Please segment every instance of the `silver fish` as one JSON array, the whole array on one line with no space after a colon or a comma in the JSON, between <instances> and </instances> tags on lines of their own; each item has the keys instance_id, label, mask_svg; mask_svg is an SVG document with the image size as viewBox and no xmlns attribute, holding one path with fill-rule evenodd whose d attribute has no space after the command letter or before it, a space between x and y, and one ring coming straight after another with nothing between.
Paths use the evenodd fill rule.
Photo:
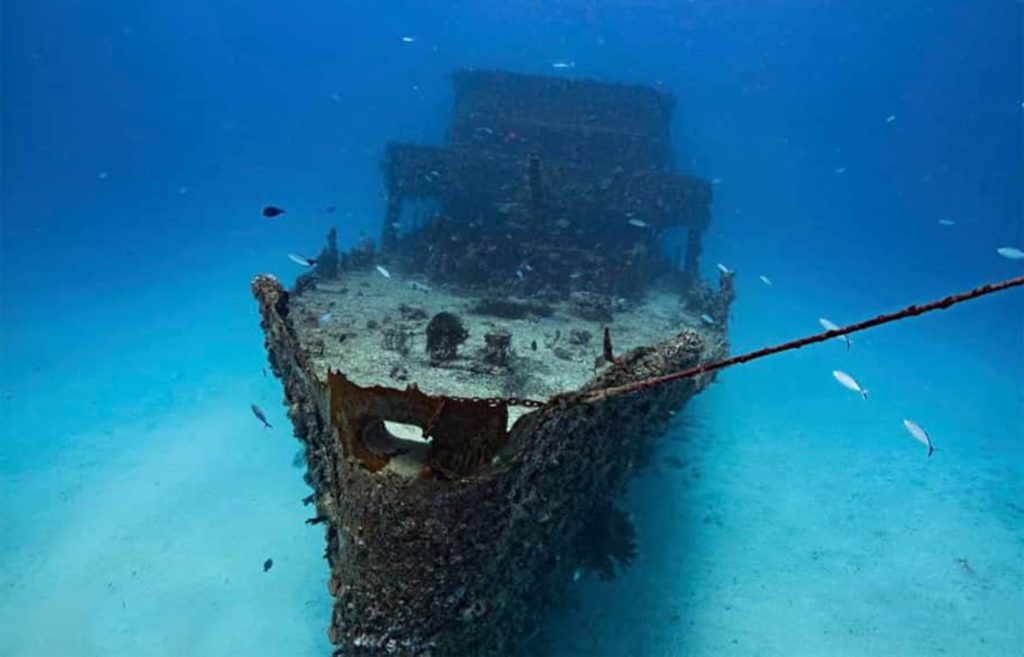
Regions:
<instances>
[{"instance_id":1,"label":"silver fish","mask_svg":"<svg viewBox=\"0 0 1024 657\"><path fill-rule=\"evenodd\" d=\"M647 223L639 219L630 219L627 223L632 226L638 228L644 228L649 227Z\"/></svg>"},{"instance_id":2,"label":"silver fish","mask_svg":"<svg viewBox=\"0 0 1024 657\"><path fill-rule=\"evenodd\" d=\"M929 435L925 430L913 421L905 418L902 423L911 436L916 440L926 447L927 452L926 454L929 458L935 450Z\"/></svg>"},{"instance_id":3,"label":"silver fish","mask_svg":"<svg viewBox=\"0 0 1024 657\"><path fill-rule=\"evenodd\" d=\"M770 287L772 286L772 284L771 280L767 277L763 275L760 275L759 278L761 281Z\"/></svg>"},{"instance_id":4,"label":"silver fish","mask_svg":"<svg viewBox=\"0 0 1024 657\"><path fill-rule=\"evenodd\" d=\"M826 318L819 318L820 325L828 331L840 330L840 327ZM840 335L835 338L844 342L847 350L850 350L852 343L848 335Z\"/></svg>"},{"instance_id":5,"label":"silver fish","mask_svg":"<svg viewBox=\"0 0 1024 657\"><path fill-rule=\"evenodd\" d=\"M333 317L332 312L326 312L318 317L318 323L321 325L328 323Z\"/></svg>"},{"instance_id":6,"label":"silver fish","mask_svg":"<svg viewBox=\"0 0 1024 657\"><path fill-rule=\"evenodd\" d=\"M701 320L710 325L714 325L715 323L714 319L707 314L703 314L700 316Z\"/></svg>"},{"instance_id":7,"label":"silver fish","mask_svg":"<svg viewBox=\"0 0 1024 657\"><path fill-rule=\"evenodd\" d=\"M390 272L381 265L376 266L376 271L386 278L389 279L392 277Z\"/></svg>"},{"instance_id":8,"label":"silver fish","mask_svg":"<svg viewBox=\"0 0 1024 657\"><path fill-rule=\"evenodd\" d=\"M724 274L728 275L733 273L733 271L728 268L728 267L721 263L717 263L717 269L723 274Z\"/></svg>"},{"instance_id":9,"label":"silver fish","mask_svg":"<svg viewBox=\"0 0 1024 657\"><path fill-rule=\"evenodd\" d=\"M257 419L262 422L265 428L270 429L274 428L268 421L263 411L255 404L251 404L251 408L252 412Z\"/></svg>"},{"instance_id":10,"label":"silver fish","mask_svg":"<svg viewBox=\"0 0 1024 657\"><path fill-rule=\"evenodd\" d=\"M996 250L998 254L1008 259L1015 260L1019 260L1024 259L1024 251L1015 247L1001 247Z\"/></svg>"},{"instance_id":11,"label":"silver fish","mask_svg":"<svg viewBox=\"0 0 1024 657\"><path fill-rule=\"evenodd\" d=\"M849 390L859 393L865 401L868 397L868 391L862 388L859 383L848 374L838 370L832 372L834 378L843 386Z\"/></svg>"},{"instance_id":12,"label":"silver fish","mask_svg":"<svg viewBox=\"0 0 1024 657\"><path fill-rule=\"evenodd\" d=\"M936 222L940 225L945 226L953 226L955 225L955 221L947 219L941 219Z\"/></svg>"},{"instance_id":13,"label":"silver fish","mask_svg":"<svg viewBox=\"0 0 1024 657\"><path fill-rule=\"evenodd\" d=\"M317 260L309 258L293 253L289 253L288 256L289 259L297 264L305 266L313 266Z\"/></svg>"}]
</instances>

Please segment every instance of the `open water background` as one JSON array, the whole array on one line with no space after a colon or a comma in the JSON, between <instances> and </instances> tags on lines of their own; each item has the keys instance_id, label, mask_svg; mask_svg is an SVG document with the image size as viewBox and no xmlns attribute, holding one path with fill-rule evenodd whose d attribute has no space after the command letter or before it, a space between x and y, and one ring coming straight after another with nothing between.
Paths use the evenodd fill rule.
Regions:
<instances>
[{"instance_id":1,"label":"open water background","mask_svg":"<svg viewBox=\"0 0 1024 657\"><path fill-rule=\"evenodd\" d=\"M378 232L383 209L379 163L387 140L441 143L450 100L449 71L468 66L659 85L679 98L673 130L677 171L718 179L703 266L710 278L718 261L739 272L731 336L734 352L816 331L819 316L842 323L1024 272L1024 263L998 257L997 246L1024 247L1021 2L783 0L484 2L250 2L38 0L4 5L2 28L2 208L0 242L0 656L326 655L328 613L320 529L307 527L279 383L261 377L265 357L248 281L258 271L295 276L285 252L315 250L329 226L337 224L343 246ZM837 341L735 369L689 406L660 449L688 464L682 471L664 464L634 481L627 504L637 524L640 556L633 568L611 584L583 579L579 609L554 616L550 655L1011 656L1024 648L1024 295L1019 290L857 336L849 353ZM928 460L899 424L907 416L927 428L941 451ZM867 402L834 383L830 370L847 370L872 392ZM253 400L267 410L276 431L262 431L248 411ZM266 203L289 209L278 221L258 216Z\"/></svg>"}]
</instances>

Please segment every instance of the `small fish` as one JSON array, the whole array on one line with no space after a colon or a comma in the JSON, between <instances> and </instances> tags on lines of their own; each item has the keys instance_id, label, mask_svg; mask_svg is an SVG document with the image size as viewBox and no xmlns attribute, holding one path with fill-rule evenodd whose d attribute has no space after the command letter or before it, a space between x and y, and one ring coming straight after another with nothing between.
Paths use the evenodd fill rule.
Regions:
<instances>
[{"instance_id":1,"label":"small fish","mask_svg":"<svg viewBox=\"0 0 1024 657\"><path fill-rule=\"evenodd\" d=\"M97 178L101 180L106 180L109 176L109 172L105 171L103 171L98 174Z\"/></svg>"},{"instance_id":2,"label":"small fish","mask_svg":"<svg viewBox=\"0 0 1024 657\"><path fill-rule=\"evenodd\" d=\"M332 101L339 104L343 103L343 100L341 96L337 93L332 93L331 92L330 97Z\"/></svg>"},{"instance_id":3,"label":"small fish","mask_svg":"<svg viewBox=\"0 0 1024 657\"><path fill-rule=\"evenodd\" d=\"M632 226L638 228L644 228L649 227L647 223L639 219L633 218L635 219L630 219L627 223Z\"/></svg>"},{"instance_id":4,"label":"small fish","mask_svg":"<svg viewBox=\"0 0 1024 657\"><path fill-rule=\"evenodd\" d=\"M895 115L890 115L886 118L886 122L889 123L893 122L896 118Z\"/></svg>"},{"instance_id":5,"label":"small fish","mask_svg":"<svg viewBox=\"0 0 1024 657\"><path fill-rule=\"evenodd\" d=\"M572 582L577 582L581 579L583 574L582 569L577 568L573 570L572 577Z\"/></svg>"},{"instance_id":6,"label":"small fish","mask_svg":"<svg viewBox=\"0 0 1024 657\"><path fill-rule=\"evenodd\" d=\"M840 327L826 318L819 318L820 325L828 331L840 330ZM840 336L836 336L837 339L845 343L847 350L850 350L853 341L846 335L842 335Z\"/></svg>"},{"instance_id":7,"label":"small fish","mask_svg":"<svg viewBox=\"0 0 1024 657\"><path fill-rule=\"evenodd\" d=\"M996 250L998 254L1008 259L1015 260L1019 260L1024 259L1024 251L1015 247L1001 247Z\"/></svg>"},{"instance_id":8,"label":"small fish","mask_svg":"<svg viewBox=\"0 0 1024 657\"><path fill-rule=\"evenodd\" d=\"M314 266L317 260L309 258L293 253L289 253L288 256L289 259L297 264L307 266Z\"/></svg>"},{"instance_id":9,"label":"small fish","mask_svg":"<svg viewBox=\"0 0 1024 657\"><path fill-rule=\"evenodd\" d=\"M268 558L264 561L263 566L263 572L265 573L269 571L273 566L273 559Z\"/></svg>"},{"instance_id":10,"label":"small fish","mask_svg":"<svg viewBox=\"0 0 1024 657\"><path fill-rule=\"evenodd\" d=\"M257 405L251 403L251 408L252 412L257 419L262 422L265 428L272 429L272 425L268 421L264 413Z\"/></svg>"},{"instance_id":11,"label":"small fish","mask_svg":"<svg viewBox=\"0 0 1024 657\"><path fill-rule=\"evenodd\" d=\"M925 430L913 421L908 419L903 419L903 425L913 438L926 447L926 453L927 457L931 456L935 450L929 435Z\"/></svg>"},{"instance_id":12,"label":"small fish","mask_svg":"<svg viewBox=\"0 0 1024 657\"><path fill-rule=\"evenodd\" d=\"M408 36L404 36L400 39L405 43L414 43L416 39L414 38L416 37Z\"/></svg>"},{"instance_id":13,"label":"small fish","mask_svg":"<svg viewBox=\"0 0 1024 657\"><path fill-rule=\"evenodd\" d=\"M951 226L955 225L955 221L947 219L941 219L936 222L940 225L945 226Z\"/></svg>"},{"instance_id":14,"label":"small fish","mask_svg":"<svg viewBox=\"0 0 1024 657\"><path fill-rule=\"evenodd\" d=\"M330 205L326 207L326 212L330 214L333 214L336 210L336 206Z\"/></svg>"},{"instance_id":15,"label":"small fish","mask_svg":"<svg viewBox=\"0 0 1024 657\"><path fill-rule=\"evenodd\" d=\"M274 218L281 215L285 213L285 210L274 206L267 206L262 209L262 216L268 218Z\"/></svg>"},{"instance_id":16,"label":"small fish","mask_svg":"<svg viewBox=\"0 0 1024 657\"><path fill-rule=\"evenodd\" d=\"M838 175L844 174L848 169L844 166L842 167L838 167L834 169L834 173Z\"/></svg>"},{"instance_id":17,"label":"small fish","mask_svg":"<svg viewBox=\"0 0 1024 657\"><path fill-rule=\"evenodd\" d=\"M333 317L332 312L326 312L318 317L318 323L321 325L328 323Z\"/></svg>"},{"instance_id":18,"label":"small fish","mask_svg":"<svg viewBox=\"0 0 1024 657\"><path fill-rule=\"evenodd\" d=\"M843 386L849 390L859 393L865 401L868 397L868 391L862 388L851 376L844 372L837 370L832 372L834 378Z\"/></svg>"},{"instance_id":19,"label":"small fish","mask_svg":"<svg viewBox=\"0 0 1024 657\"><path fill-rule=\"evenodd\" d=\"M376 268L377 272L381 274L385 278L389 279L392 277L390 272L382 266L378 265Z\"/></svg>"},{"instance_id":20,"label":"small fish","mask_svg":"<svg viewBox=\"0 0 1024 657\"><path fill-rule=\"evenodd\" d=\"M180 186L178 190L178 191L180 195L184 195L188 193L189 189L187 186Z\"/></svg>"},{"instance_id":21,"label":"small fish","mask_svg":"<svg viewBox=\"0 0 1024 657\"><path fill-rule=\"evenodd\" d=\"M515 273L517 277L520 281L524 281L524 275L522 271L523 270L517 269Z\"/></svg>"},{"instance_id":22,"label":"small fish","mask_svg":"<svg viewBox=\"0 0 1024 657\"><path fill-rule=\"evenodd\" d=\"M709 325L714 325L715 323L714 319L707 314L702 314L700 317L702 321L703 321Z\"/></svg>"},{"instance_id":23,"label":"small fish","mask_svg":"<svg viewBox=\"0 0 1024 657\"><path fill-rule=\"evenodd\" d=\"M560 61L554 62L551 66L555 69L568 69L575 68L575 61Z\"/></svg>"},{"instance_id":24,"label":"small fish","mask_svg":"<svg viewBox=\"0 0 1024 657\"><path fill-rule=\"evenodd\" d=\"M759 278L763 283L770 287L772 286L772 284L771 280L767 277L763 275L760 275Z\"/></svg>"},{"instance_id":25,"label":"small fish","mask_svg":"<svg viewBox=\"0 0 1024 657\"><path fill-rule=\"evenodd\" d=\"M411 289L422 292L430 292L431 288L427 285L417 281L409 281L408 285Z\"/></svg>"},{"instance_id":26,"label":"small fish","mask_svg":"<svg viewBox=\"0 0 1024 657\"><path fill-rule=\"evenodd\" d=\"M717 269L723 274L730 275L728 274L733 274L734 272L728 268L728 267L721 263L717 263Z\"/></svg>"}]
</instances>

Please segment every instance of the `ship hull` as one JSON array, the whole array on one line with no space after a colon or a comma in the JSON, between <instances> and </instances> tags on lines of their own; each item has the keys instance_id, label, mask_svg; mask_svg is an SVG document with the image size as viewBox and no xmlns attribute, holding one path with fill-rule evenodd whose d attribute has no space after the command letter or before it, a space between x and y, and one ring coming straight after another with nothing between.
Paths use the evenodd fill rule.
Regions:
<instances>
[{"instance_id":1,"label":"ship hull","mask_svg":"<svg viewBox=\"0 0 1024 657\"><path fill-rule=\"evenodd\" d=\"M304 444L317 521L325 526L329 592L336 598L327 633L341 655L397 655L405 657L505 657L525 654L531 640L541 634L552 609L570 588L580 568L580 539L589 524L613 507L675 413L711 381L711 374L619 395L604 395L600 391L712 361L727 355L725 333L687 329L661 342L621 354L579 389L558 395L520 416L506 431L502 424L510 409L502 400L454 398L426 394L414 387L359 386L346 378L344 361L325 376L319 373L290 316L289 294L273 277L261 276L252 281L271 367L284 384L286 406L297 438ZM444 449L426 458L418 472L400 474L385 466L390 457L366 445L369 426L386 419L426 426L443 439Z\"/></svg>"}]
</instances>

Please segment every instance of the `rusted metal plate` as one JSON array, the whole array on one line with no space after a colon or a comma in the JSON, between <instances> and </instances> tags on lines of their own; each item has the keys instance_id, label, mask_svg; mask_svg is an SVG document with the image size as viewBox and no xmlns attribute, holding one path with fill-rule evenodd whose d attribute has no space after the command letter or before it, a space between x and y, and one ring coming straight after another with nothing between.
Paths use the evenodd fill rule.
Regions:
<instances>
[{"instance_id":1,"label":"rusted metal plate","mask_svg":"<svg viewBox=\"0 0 1024 657\"><path fill-rule=\"evenodd\" d=\"M378 422L391 421L420 427L430 442L429 460L424 475L435 474L451 478L470 475L481 465L487 463L505 443L508 435L506 429L508 414L506 405L482 401L456 400L440 396L429 396L412 385L403 390L380 386L362 387L355 384L341 373L332 371L328 375L331 423L338 431L344 457L354 459L373 473L388 465L391 455L373 450L367 443L366 437Z\"/></svg>"}]
</instances>

